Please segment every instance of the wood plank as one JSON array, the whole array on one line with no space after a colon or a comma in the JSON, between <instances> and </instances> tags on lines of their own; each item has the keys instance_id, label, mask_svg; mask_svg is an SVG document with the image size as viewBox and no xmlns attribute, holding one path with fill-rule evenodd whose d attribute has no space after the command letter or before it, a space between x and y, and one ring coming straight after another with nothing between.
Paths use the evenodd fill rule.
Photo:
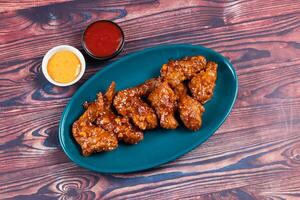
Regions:
<instances>
[{"instance_id":1,"label":"wood plank","mask_svg":"<svg viewBox=\"0 0 300 200\"><path fill-rule=\"evenodd\" d=\"M3 12L15 11L15 10L32 8L33 7L37 7L50 5L58 3L72 1L70 0L10 0L1 0L0 5L0 13Z\"/></svg>"},{"instance_id":2,"label":"wood plank","mask_svg":"<svg viewBox=\"0 0 300 200\"><path fill-rule=\"evenodd\" d=\"M70 184L77 180L82 182L78 184L92 184L93 176L103 181L96 181L100 186L92 188L86 188L106 199L122 199L144 197L153 198L164 197L167 193L170 198L175 197L179 198L188 195L196 196L205 194L219 190L219 191L231 189L238 187L244 187L265 181L273 181L275 175L278 179L296 176L300 176L298 168L300 164L297 157L300 143L300 136L292 132L284 138L280 137L279 132L285 131L284 127L277 123L271 126L265 126L262 130L272 128L267 136L259 127L251 131L256 134L257 141L253 141L251 145L245 137L239 142L236 140L241 139L239 134L234 133L230 136L223 134L214 136L215 140L205 144L193 151L197 155L208 152L215 151L216 147L221 152L215 152L215 156L209 155L204 155L198 160L194 159L194 155L188 154L177 161L148 172L143 172L135 174L121 175L106 175L96 174L80 168L74 167L72 163L38 167L40 172L30 168L11 173L5 173L2 177L6 184L0 185L2 196L11 197L19 193L32 194L39 190L47 190L48 187L57 188L62 184ZM255 136L241 130L241 135L250 138ZM225 143L230 148L221 150ZM195 188L188 193L184 192L191 187ZM19 187L23 186L22 190L15 190L15 186ZM299 123L295 123L295 128L300 128ZM15 177L22 177L17 183ZM232 149L233 146L241 148L239 149ZM91 177L84 180L80 177Z\"/></svg>"},{"instance_id":3,"label":"wood plank","mask_svg":"<svg viewBox=\"0 0 300 200\"><path fill-rule=\"evenodd\" d=\"M0 5L0 13L3 12L8 12L12 11L28 9L38 7L43 7L48 6L48 7L67 4L68 5L74 5L78 4L78 2L70 0L1 0ZM88 5L85 7L90 7L91 4L92 6L96 2L98 6L107 7L117 7L122 6L129 5L133 3L138 3L143 4L147 2L152 2L156 0L134 0L136 1L128 0L117 1L113 0L99 1L90 0L86 0L84 5Z\"/></svg>"},{"instance_id":4,"label":"wood plank","mask_svg":"<svg viewBox=\"0 0 300 200\"><path fill-rule=\"evenodd\" d=\"M228 199L232 200L247 199L295 199L299 199L300 195L298 188L300 187L299 175L292 177L283 177L279 180L275 180L268 182L264 182L260 184L255 184L244 187L234 188L236 189L223 190L219 192L215 192L210 194L202 195L196 198L190 195L185 195L185 197L179 199L198 199L202 200L213 199L227 200ZM290 184L284 184L288 182Z\"/></svg>"},{"instance_id":5,"label":"wood plank","mask_svg":"<svg viewBox=\"0 0 300 200\"><path fill-rule=\"evenodd\" d=\"M148 0L134 1L130 0L120 1L74 1L62 0L54 2L50 0L0 1L0 167L0 198L25 199L188 199L299 199L300 177L300 134L300 90L296 89L300 87L300 36L300 3L294 0L246 1L200 1L196 0L162 1ZM72 95L81 84L93 74L109 63L95 62L87 58L89 68L80 84L66 88L54 87L46 81L40 70L41 58L47 50L56 45L66 43L80 48L80 38L82 31L87 24L100 18L114 20L124 28L127 42L124 51L117 59L126 54L151 46L168 43L188 43L205 45L218 51L230 59L237 71L239 79L239 92L237 102L230 116L221 128L204 144L179 159L148 171L129 174L100 174L78 167L67 158L59 147L57 132L61 112Z\"/></svg>"},{"instance_id":6,"label":"wood plank","mask_svg":"<svg viewBox=\"0 0 300 200\"><path fill-rule=\"evenodd\" d=\"M241 22L231 23L226 24L215 19L222 18L223 12L222 8L216 7L208 7L199 5L193 1L183 7L181 3L172 7L164 6L169 9L160 13L150 14L126 21L124 17L129 15L126 7L121 8L103 9L96 7L88 10L89 15L86 15L86 9L79 4L69 7L68 3L59 6L48 10L44 7L21 11L18 13L8 13L3 17L7 20L1 20L0 25L6 28L0 32L2 42L0 41L0 50L5 50L3 56L11 59L5 59L9 61L21 59L41 57L50 48L59 44L71 44L80 48L80 39L82 32L88 23L100 18L107 19L114 19L119 22L124 29L126 36L128 50L132 49L133 40L134 42L134 49L140 49L148 46L163 43L174 43L185 42L198 44L202 44L216 48L210 44L216 44L229 38L248 39L253 41L253 37L259 37L262 30L266 34L279 34L284 31L288 32L299 27L299 14L295 13L280 13L279 18L274 16L256 19L243 24L243 31L241 31ZM22 53L15 52L13 48L18 48ZM36 20L34 13L39 13L39 18ZM69 15L64 14L63 10L68 10ZM21 29L23 34L17 34ZM249 11L248 16L254 13ZM266 10L260 10L262 14ZM152 28L157 26L161 29ZM179 10L177 6L182 6ZM191 9L194 5L195 8ZM147 37L146 41L143 40Z\"/></svg>"}]
</instances>

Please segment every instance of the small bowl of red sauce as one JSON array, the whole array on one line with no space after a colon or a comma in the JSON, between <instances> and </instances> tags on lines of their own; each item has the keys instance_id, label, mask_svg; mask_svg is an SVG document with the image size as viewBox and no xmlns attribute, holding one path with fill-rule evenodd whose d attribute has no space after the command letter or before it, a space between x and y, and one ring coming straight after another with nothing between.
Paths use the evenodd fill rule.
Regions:
<instances>
[{"instance_id":1,"label":"small bowl of red sauce","mask_svg":"<svg viewBox=\"0 0 300 200\"><path fill-rule=\"evenodd\" d=\"M108 20L99 20L89 24L83 34L82 39L82 45L87 54L96 59L101 60L107 60L112 58L118 55L122 51L124 44L124 34L120 26L113 22Z\"/></svg>"}]
</instances>

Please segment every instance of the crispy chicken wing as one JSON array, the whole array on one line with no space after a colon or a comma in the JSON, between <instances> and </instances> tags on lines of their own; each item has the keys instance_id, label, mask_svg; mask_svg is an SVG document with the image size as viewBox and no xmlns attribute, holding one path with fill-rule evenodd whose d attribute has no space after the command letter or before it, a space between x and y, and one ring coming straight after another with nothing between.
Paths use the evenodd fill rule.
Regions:
<instances>
[{"instance_id":1,"label":"crispy chicken wing","mask_svg":"<svg viewBox=\"0 0 300 200\"><path fill-rule=\"evenodd\" d=\"M161 78L159 77L157 78L153 78L148 80L144 83L137 86L129 89L134 95L142 97L143 96L148 96L157 86L161 84Z\"/></svg>"},{"instance_id":2,"label":"crispy chicken wing","mask_svg":"<svg viewBox=\"0 0 300 200\"><path fill-rule=\"evenodd\" d=\"M178 102L178 110L182 121L187 128L193 130L197 130L201 127L202 123L202 114L205 110L203 106L195 99L187 94L187 86L183 83L181 83L177 85L177 86L174 90L179 99Z\"/></svg>"},{"instance_id":3,"label":"crispy chicken wing","mask_svg":"<svg viewBox=\"0 0 300 200\"><path fill-rule=\"evenodd\" d=\"M115 89L116 85L114 81L112 81L106 92L103 97L104 103L105 108L107 109L111 109L111 107L113 100L114 97L116 92L115 93Z\"/></svg>"},{"instance_id":4,"label":"crispy chicken wing","mask_svg":"<svg viewBox=\"0 0 300 200\"><path fill-rule=\"evenodd\" d=\"M142 140L143 138L143 132L142 132L135 127L130 123L128 118L120 116L115 115L113 111L111 109L113 98L115 94L115 84L116 83L112 82L107 91L103 97L104 107L103 111L100 114L96 121L96 124L107 131L112 132L117 136L118 140L124 141L126 143L131 144L135 144Z\"/></svg>"},{"instance_id":5,"label":"crispy chicken wing","mask_svg":"<svg viewBox=\"0 0 300 200\"><path fill-rule=\"evenodd\" d=\"M184 80L191 79L193 75L194 75L199 72L204 68L206 64L206 60L205 57L201 56L193 56L189 57L186 57L182 59L178 60L172 60L162 66L161 71L161 77L166 81L174 88L180 83L184 81Z\"/></svg>"},{"instance_id":6,"label":"crispy chicken wing","mask_svg":"<svg viewBox=\"0 0 300 200\"><path fill-rule=\"evenodd\" d=\"M118 139L118 140L123 141L128 144L135 144L139 142L143 139L143 132L140 131L130 123L128 118L124 117L117 116L113 113L110 111L105 111L102 116L98 118L96 122L98 126L102 127L107 131L115 133Z\"/></svg>"},{"instance_id":7,"label":"crispy chicken wing","mask_svg":"<svg viewBox=\"0 0 300 200\"><path fill-rule=\"evenodd\" d=\"M185 126L189 129L193 130L197 130L201 127L202 123L202 114L205 110L201 103L200 103L195 99L191 97L188 95L184 95L180 97L178 108L180 115L180 117Z\"/></svg>"},{"instance_id":8,"label":"crispy chicken wing","mask_svg":"<svg viewBox=\"0 0 300 200\"><path fill-rule=\"evenodd\" d=\"M158 117L160 121L160 124L162 128L171 129L176 129L178 125L178 123L174 115L177 105L177 97L167 82L163 82L157 87L152 91L148 97L148 99L155 110Z\"/></svg>"},{"instance_id":9,"label":"crispy chicken wing","mask_svg":"<svg viewBox=\"0 0 300 200\"><path fill-rule=\"evenodd\" d=\"M159 79L151 79L143 84L136 87L123 90L118 92L115 97L113 103L114 106L120 115L130 118L137 127L142 130L152 129L157 127L157 117L153 109L146 103L141 99L141 96L144 96L150 93L160 81Z\"/></svg>"},{"instance_id":10,"label":"crispy chicken wing","mask_svg":"<svg viewBox=\"0 0 300 200\"><path fill-rule=\"evenodd\" d=\"M196 98L199 102L203 104L210 100L213 94L213 91L215 87L217 76L217 63L213 62L208 62L205 69L193 77L189 83L189 88L192 94L192 96Z\"/></svg>"},{"instance_id":11,"label":"crispy chicken wing","mask_svg":"<svg viewBox=\"0 0 300 200\"><path fill-rule=\"evenodd\" d=\"M99 127L95 126L93 123L100 114L103 106L103 102L99 98L94 102L90 104L87 109L79 119L73 123L72 130L73 136L77 142L81 147L83 156L87 156L95 152L108 151L114 150L118 145L118 141L116 136Z\"/></svg>"}]
</instances>

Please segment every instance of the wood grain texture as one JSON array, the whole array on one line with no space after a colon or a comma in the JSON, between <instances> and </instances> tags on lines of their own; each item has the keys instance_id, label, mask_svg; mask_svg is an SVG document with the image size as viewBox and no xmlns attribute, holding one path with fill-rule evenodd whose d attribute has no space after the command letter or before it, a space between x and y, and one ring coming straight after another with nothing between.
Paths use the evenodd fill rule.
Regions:
<instances>
[{"instance_id":1,"label":"wood grain texture","mask_svg":"<svg viewBox=\"0 0 300 200\"><path fill-rule=\"evenodd\" d=\"M295 0L245 1L216 0L212 1L186 0L167 1L147 0L70 1L66 0L58 1L50 0L0 1L0 166L0 199L201 199L231 199L300 199L300 33L300 2ZM47 82L40 71L41 60L46 51L56 45L69 44L80 48L80 37L85 26L96 19L109 19L118 22L125 31L126 43L124 50L114 61L129 53L151 46L168 43L188 43L204 45L221 53L232 61L239 78L239 94L234 109L225 123L207 142L184 156L172 162L148 171L130 174L99 174L78 167L65 156L59 145L57 133L59 120L64 107L78 87L93 74L111 62L96 62L86 56L88 69L81 82L73 86L65 88L56 87Z\"/></svg>"}]
</instances>

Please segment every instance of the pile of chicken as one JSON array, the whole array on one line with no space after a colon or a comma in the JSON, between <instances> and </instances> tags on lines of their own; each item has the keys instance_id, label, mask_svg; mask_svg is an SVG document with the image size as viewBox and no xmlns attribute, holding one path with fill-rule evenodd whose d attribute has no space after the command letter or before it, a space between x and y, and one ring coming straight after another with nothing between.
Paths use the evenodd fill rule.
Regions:
<instances>
[{"instance_id":1,"label":"pile of chicken","mask_svg":"<svg viewBox=\"0 0 300 200\"><path fill-rule=\"evenodd\" d=\"M136 87L126 89L115 93L115 83L112 82L105 94L99 93L96 100L93 102L83 104L86 110L80 118L72 124L72 132L75 139L81 147L83 155L87 156L95 152L108 151L116 149L119 141L129 144L135 144L143 139L143 131L156 128L159 123L162 128L169 129L176 129L179 124L174 114L178 111L181 120L188 129L197 130L202 126L202 114L204 110L203 104L210 100L213 94L217 77L217 64L211 61L207 62L205 57L201 56L192 56L177 60L172 60L162 66L160 77L151 79ZM112 110L115 109L118 115Z\"/></svg>"}]
</instances>

